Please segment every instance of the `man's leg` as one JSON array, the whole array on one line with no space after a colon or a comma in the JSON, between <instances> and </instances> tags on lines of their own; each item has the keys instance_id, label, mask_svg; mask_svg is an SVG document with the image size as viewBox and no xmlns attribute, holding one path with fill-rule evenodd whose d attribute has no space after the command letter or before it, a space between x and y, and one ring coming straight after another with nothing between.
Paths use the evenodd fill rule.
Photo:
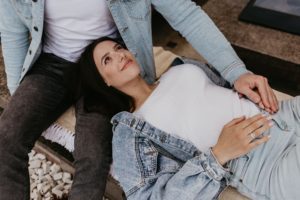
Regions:
<instances>
[{"instance_id":1,"label":"man's leg","mask_svg":"<svg viewBox=\"0 0 300 200\"><path fill-rule=\"evenodd\" d=\"M111 152L112 131L109 118L99 113L86 113L83 108L83 102L81 98L77 103L76 108L75 146L74 157L75 161L74 163L76 171L69 199L74 200L81 200L85 199L92 200L100 200L104 194L106 183L106 181L110 166L112 153Z\"/></svg>"},{"instance_id":2,"label":"man's leg","mask_svg":"<svg viewBox=\"0 0 300 200\"><path fill-rule=\"evenodd\" d=\"M2 114L0 120L0 200L26 200L30 199L29 195L30 189L28 169L28 154L36 141L44 130L69 106L70 102L66 101L65 88L64 90L62 79L55 79L54 76L48 76L44 74L32 73L34 74L27 75L11 99L7 107Z\"/></svg>"}]
</instances>

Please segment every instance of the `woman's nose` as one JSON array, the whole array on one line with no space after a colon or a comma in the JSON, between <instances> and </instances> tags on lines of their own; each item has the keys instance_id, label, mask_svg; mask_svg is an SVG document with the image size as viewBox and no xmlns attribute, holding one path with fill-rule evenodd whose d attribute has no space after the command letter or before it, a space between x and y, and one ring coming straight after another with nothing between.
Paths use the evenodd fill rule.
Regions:
<instances>
[{"instance_id":1,"label":"woman's nose","mask_svg":"<svg viewBox=\"0 0 300 200\"><path fill-rule=\"evenodd\" d=\"M126 59L126 56L124 52L116 52L116 55L118 59L118 61L122 62L124 59L125 57Z\"/></svg>"}]
</instances>

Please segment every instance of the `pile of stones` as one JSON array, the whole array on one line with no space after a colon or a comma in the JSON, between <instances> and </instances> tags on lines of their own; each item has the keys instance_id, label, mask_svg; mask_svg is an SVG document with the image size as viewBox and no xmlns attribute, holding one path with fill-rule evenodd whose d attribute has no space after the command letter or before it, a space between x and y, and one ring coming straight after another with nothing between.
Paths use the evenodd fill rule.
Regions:
<instances>
[{"instance_id":1,"label":"pile of stones","mask_svg":"<svg viewBox=\"0 0 300 200\"><path fill-rule=\"evenodd\" d=\"M69 173L62 170L60 166L48 160L44 154L38 153L33 150L29 153L29 168L31 197L30 200L68 200L68 194L71 188L72 182L72 175ZM103 200L109 200L109 199L103 196Z\"/></svg>"},{"instance_id":2,"label":"pile of stones","mask_svg":"<svg viewBox=\"0 0 300 200\"><path fill-rule=\"evenodd\" d=\"M31 193L31 200L45 200L62 199L66 199L71 187L72 182L72 178L71 174L62 170L60 166L47 160L45 155L40 153L36 153L33 149L29 154L29 170L31 186L30 185Z\"/></svg>"}]
</instances>

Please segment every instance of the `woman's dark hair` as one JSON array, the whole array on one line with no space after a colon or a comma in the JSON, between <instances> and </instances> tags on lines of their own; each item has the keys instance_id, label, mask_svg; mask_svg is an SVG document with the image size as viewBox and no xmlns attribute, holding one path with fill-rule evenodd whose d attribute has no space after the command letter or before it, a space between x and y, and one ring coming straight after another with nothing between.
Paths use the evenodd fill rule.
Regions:
<instances>
[{"instance_id":1,"label":"woman's dark hair","mask_svg":"<svg viewBox=\"0 0 300 200\"><path fill-rule=\"evenodd\" d=\"M126 48L125 44L121 40L114 39L107 37L101 37L87 46L85 50L81 56L78 63L79 71L79 75L81 79L81 85L80 92L84 99L84 107L87 112L100 112L111 117L115 114L121 111L129 111L134 108L133 99L129 96L122 92L112 87L107 86L102 77L98 71L95 63L93 53L96 46L100 43L107 40L116 42Z\"/></svg>"}]
</instances>

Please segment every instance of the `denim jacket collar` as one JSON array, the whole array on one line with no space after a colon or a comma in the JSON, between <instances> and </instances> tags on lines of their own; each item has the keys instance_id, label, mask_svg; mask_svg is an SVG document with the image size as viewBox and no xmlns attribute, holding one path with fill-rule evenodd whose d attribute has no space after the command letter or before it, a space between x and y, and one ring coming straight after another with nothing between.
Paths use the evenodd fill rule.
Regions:
<instances>
[{"instance_id":1,"label":"denim jacket collar","mask_svg":"<svg viewBox=\"0 0 300 200\"><path fill-rule=\"evenodd\" d=\"M117 114L111 119L111 124L112 122L114 129L118 124L122 124L131 128L133 132L138 132L152 141L158 146L162 147L173 155L180 161L185 162L190 159L200 154L200 151L192 144L173 135L171 135L153 126L147 122L131 113L124 111Z\"/></svg>"}]
</instances>

